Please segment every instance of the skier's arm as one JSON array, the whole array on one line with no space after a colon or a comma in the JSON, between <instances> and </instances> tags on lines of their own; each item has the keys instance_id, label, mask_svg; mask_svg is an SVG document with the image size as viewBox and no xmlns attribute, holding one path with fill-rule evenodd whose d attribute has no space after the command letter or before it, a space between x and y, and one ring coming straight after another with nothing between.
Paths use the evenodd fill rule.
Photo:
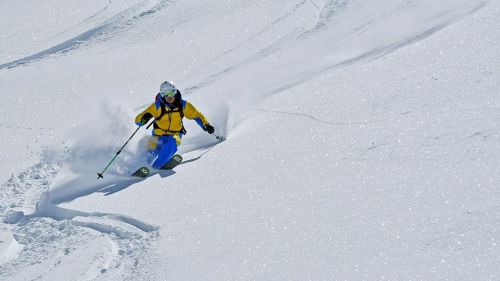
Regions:
<instances>
[{"instance_id":1,"label":"skier's arm","mask_svg":"<svg viewBox=\"0 0 500 281\"><path fill-rule=\"evenodd\" d=\"M186 105L184 109L184 116L189 119L194 120L195 120L200 127L205 130L205 126L210 124L209 123L207 119L206 119L204 115L195 108L190 102L186 102Z\"/></svg>"},{"instance_id":2,"label":"skier's arm","mask_svg":"<svg viewBox=\"0 0 500 281\"><path fill-rule=\"evenodd\" d=\"M139 126L141 126L148 122L150 118L154 117L158 117L160 113L159 112L156 107L156 105L157 104L153 103L145 110L138 115L137 115L135 119L135 123Z\"/></svg>"}]
</instances>

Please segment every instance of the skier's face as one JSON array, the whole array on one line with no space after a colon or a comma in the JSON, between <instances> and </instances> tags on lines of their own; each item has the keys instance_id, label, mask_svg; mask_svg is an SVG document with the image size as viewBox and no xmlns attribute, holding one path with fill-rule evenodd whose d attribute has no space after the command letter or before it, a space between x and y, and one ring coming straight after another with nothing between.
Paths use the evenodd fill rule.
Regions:
<instances>
[{"instance_id":1,"label":"skier's face","mask_svg":"<svg viewBox=\"0 0 500 281\"><path fill-rule=\"evenodd\" d=\"M166 96L165 98L167 102L167 103L171 104L174 103L175 99L175 96Z\"/></svg>"}]
</instances>

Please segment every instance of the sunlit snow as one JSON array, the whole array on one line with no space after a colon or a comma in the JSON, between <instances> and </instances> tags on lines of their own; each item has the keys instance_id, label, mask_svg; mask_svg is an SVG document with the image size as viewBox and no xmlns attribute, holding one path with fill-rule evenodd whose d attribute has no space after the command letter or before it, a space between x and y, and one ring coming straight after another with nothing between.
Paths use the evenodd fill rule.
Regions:
<instances>
[{"instance_id":1,"label":"sunlit snow","mask_svg":"<svg viewBox=\"0 0 500 281\"><path fill-rule=\"evenodd\" d=\"M165 0L0 1L0 280L500 280L499 142L500 84L500 2L483 0L381 0L169 1ZM135 130L134 117L153 102L161 81L173 81L187 99L209 118L223 142L201 130L192 120L183 121L188 131L179 150L185 161L172 171L155 171L151 177L140 179L128 176L143 164L142 155L150 132L142 127L100 180L97 176Z\"/></svg>"}]
</instances>

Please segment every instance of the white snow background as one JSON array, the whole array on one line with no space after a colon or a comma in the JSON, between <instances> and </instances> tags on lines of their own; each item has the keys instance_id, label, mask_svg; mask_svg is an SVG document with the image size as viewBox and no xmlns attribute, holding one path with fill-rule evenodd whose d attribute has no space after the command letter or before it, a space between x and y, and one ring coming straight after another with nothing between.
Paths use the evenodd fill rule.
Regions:
<instances>
[{"instance_id":1,"label":"white snow background","mask_svg":"<svg viewBox=\"0 0 500 281\"><path fill-rule=\"evenodd\" d=\"M500 128L500 0L286 0L262 1L72 0L0 0L0 280L500 280ZM149 132L142 128L99 181L97 176L136 128L133 117L150 104L163 80L172 80L216 128L216 133L228 139L220 143L189 120L184 120L188 131L179 150L185 161L173 171L161 171L143 181L127 176L142 164L139 159Z\"/></svg>"}]
</instances>

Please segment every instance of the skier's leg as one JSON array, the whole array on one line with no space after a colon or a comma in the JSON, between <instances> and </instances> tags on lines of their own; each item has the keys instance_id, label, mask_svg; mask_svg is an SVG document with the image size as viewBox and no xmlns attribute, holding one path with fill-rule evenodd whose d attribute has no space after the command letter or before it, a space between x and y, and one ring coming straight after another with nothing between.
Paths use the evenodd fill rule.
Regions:
<instances>
[{"instance_id":1,"label":"skier's leg","mask_svg":"<svg viewBox=\"0 0 500 281\"><path fill-rule=\"evenodd\" d=\"M161 137L162 142L163 142L160 149L159 154L155 161L153 162L152 167L156 169L160 169L161 168L170 160L177 150L177 144L176 139L172 136L168 135L170 136Z\"/></svg>"},{"instance_id":2,"label":"skier's leg","mask_svg":"<svg viewBox=\"0 0 500 281\"><path fill-rule=\"evenodd\" d=\"M158 136L152 136L148 141L146 150L144 155L144 159L147 163L151 165L152 162L156 159L160 152L162 145L161 141L162 142Z\"/></svg>"}]
</instances>

